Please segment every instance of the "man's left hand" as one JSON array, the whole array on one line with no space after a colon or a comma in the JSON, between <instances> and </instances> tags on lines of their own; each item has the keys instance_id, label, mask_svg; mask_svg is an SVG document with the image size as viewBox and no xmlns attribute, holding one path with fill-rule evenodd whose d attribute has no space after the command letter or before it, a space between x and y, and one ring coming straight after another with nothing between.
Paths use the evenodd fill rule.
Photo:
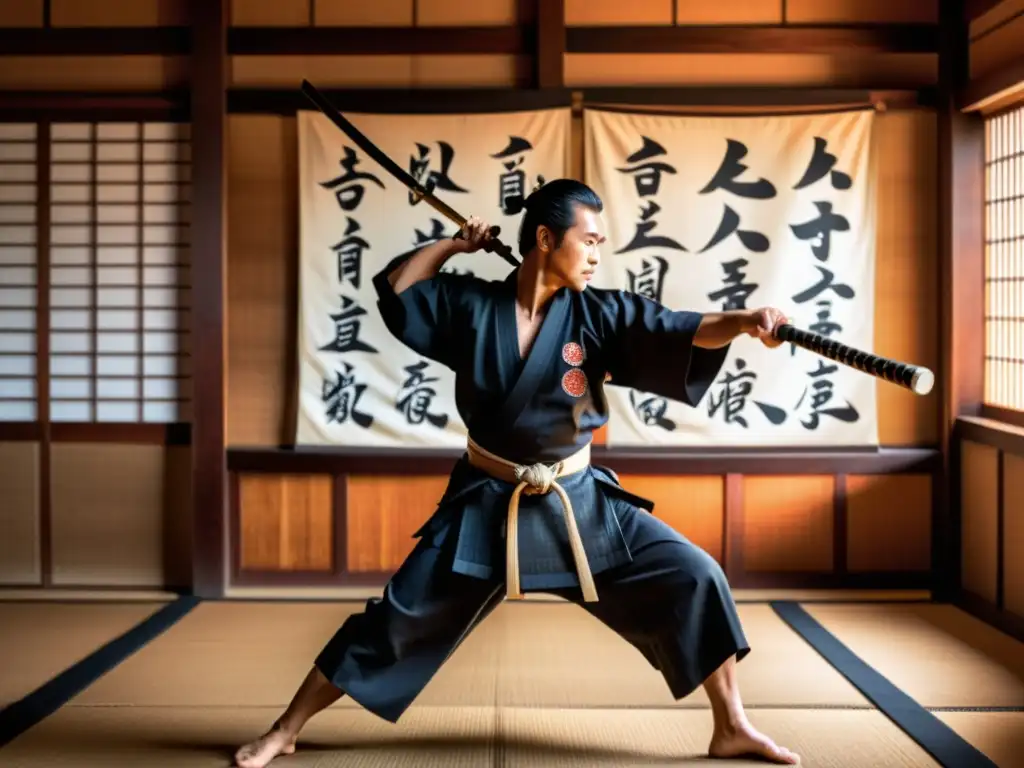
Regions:
<instances>
[{"instance_id":1,"label":"man's left hand","mask_svg":"<svg viewBox=\"0 0 1024 768\"><path fill-rule=\"evenodd\" d=\"M750 311L749 323L747 333L755 338L760 339L763 344L770 348L775 348L783 344L783 341L775 337L775 332L778 327L789 322L786 316L778 309L771 307L765 307Z\"/></svg>"}]
</instances>

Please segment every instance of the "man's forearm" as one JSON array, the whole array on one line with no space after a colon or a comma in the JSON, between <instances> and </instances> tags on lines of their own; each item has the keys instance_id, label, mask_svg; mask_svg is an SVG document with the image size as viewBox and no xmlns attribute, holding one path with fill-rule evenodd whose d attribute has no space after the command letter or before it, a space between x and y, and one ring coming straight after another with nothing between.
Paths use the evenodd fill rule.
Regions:
<instances>
[{"instance_id":1,"label":"man's forearm","mask_svg":"<svg viewBox=\"0 0 1024 768\"><path fill-rule=\"evenodd\" d=\"M426 246L412 256L388 275L388 280L395 292L399 294L418 282L435 276L447 260L460 251L452 239L446 238L438 242Z\"/></svg>"},{"instance_id":2,"label":"man's forearm","mask_svg":"<svg viewBox=\"0 0 1024 768\"><path fill-rule=\"evenodd\" d=\"M705 313L694 339L694 344L699 347L709 349L720 348L726 346L739 336L748 333L758 325L752 310L734 310L715 313Z\"/></svg>"}]
</instances>

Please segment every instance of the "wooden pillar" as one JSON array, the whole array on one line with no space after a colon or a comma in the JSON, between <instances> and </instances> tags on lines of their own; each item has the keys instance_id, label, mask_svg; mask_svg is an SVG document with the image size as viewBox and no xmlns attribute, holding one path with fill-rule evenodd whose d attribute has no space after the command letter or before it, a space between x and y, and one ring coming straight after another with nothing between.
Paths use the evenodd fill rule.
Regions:
<instances>
[{"instance_id":1,"label":"wooden pillar","mask_svg":"<svg viewBox=\"0 0 1024 768\"><path fill-rule=\"evenodd\" d=\"M227 134L226 95L228 80L227 34L229 23L229 0L191 0L192 42L191 81L192 204L191 290L192 294L193 404L192 456L193 506L193 593L206 598L223 596L226 585L227 479L225 433L226 284Z\"/></svg>"},{"instance_id":2,"label":"wooden pillar","mask_svg":"<svg viewBox=\"0 0 1024 768\"><path fill-rule=\"evenodd\" d=\"M940 7L938 117L939 266L941 278L940 315L941 319L940 436L943 459L943 492L936 500L933 570L937 578L936 597L948 600L958 587L960 567L960 483L959 452L954 429L958 416L979 414L983 397L984 327L984 122L979 114L960 112L957 97L969 82L969 20L965 0L941 0Z\"/></svg>"},{"instance_id":3,"label":"wooden pillar","mask_svg":"<svg viewBox=\"0 0 1024 768\"><path fill-rule=\"evenodd\" d=\"M564 88L564 57L566 49L565 4L564 0L537 0L537 20L536 83L538 88L543 89Z\"/></svg>"}]
</instances>

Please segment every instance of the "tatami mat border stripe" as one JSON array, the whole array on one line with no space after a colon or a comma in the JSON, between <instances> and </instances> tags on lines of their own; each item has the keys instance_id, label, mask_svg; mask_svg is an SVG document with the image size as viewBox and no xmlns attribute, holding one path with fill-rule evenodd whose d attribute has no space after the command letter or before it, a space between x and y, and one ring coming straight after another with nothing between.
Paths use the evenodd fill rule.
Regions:
<instances>
[{"instance_id":1,"label":"tatami mat border stripe","mask_svg":"<svg viewBox=\"0 0 1024 768\"><path fill-rule=\"evenodd\" d=\"M201 600L191 596L183 596L166 605L131 629L104 645L28 695L0 711L0 749L53 713L96 681L172 627L198 605Z\"/></svg>"},{"instance_id":2,"label":"tatami mat border stripe","mask_svg":"<svg viewBox=\"0 0 1024 768\"><path fill-rule=\"evenodd\" d=\"M786 601L771 601L771 606L780 618L784 621L884 714L945 768L998 768L994 762L873 668L857 656L797 603Z\"/></svg>"}]
</instances>

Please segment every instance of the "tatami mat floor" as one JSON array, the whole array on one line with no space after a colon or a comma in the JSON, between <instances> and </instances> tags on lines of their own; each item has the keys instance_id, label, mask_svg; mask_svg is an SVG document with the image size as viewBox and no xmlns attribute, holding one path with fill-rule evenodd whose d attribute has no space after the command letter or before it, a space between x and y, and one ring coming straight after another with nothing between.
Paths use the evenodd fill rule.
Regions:
<instances>
[{"instance_id":1,"label":"tatami mat floor","mask_svg":"<svg viewBox=\"0 0 1024 768\"><path fill-rule=\"evenodd\" d=\"M379 720L345 699L310 723L297 754L275 762L282 768L352 766L642 766L704 763L712 722L704 691L674 703L660 677L635 650L574 605L551 602L503 604L462 646L396 727ZM0 767L58 768L226 766L235 747L266 727L285 705L325 640L362 603L202 602L169 629L0 750ZM1003 768L1024 768L1024 646L952 607L926 604L807 604L803 608L865 661ZM754 652L739 667L740 686L753 723L803 755L804 766L873 768L941 765L860 693L766 604L740 604L741 616ZM154 602L138 604L0 604L0 651L6 660L0 680L0 705L17 698L162 607ZM713 761L714 765L755 765L744 761Z\"/></svg>"},{"instance_id":2,"label":"tatami mat floor","mask_svg":"<svg viewBox=\"0 0 1024 768\"><path fill-rule=\"evenodd\" d=\"M0 602L0 657L3 661L0 671L0 708L26 695L95 649L133 627L160 607L157 603L128 604L110 603L72 604Z\"/></svg>"}]
</instances>

